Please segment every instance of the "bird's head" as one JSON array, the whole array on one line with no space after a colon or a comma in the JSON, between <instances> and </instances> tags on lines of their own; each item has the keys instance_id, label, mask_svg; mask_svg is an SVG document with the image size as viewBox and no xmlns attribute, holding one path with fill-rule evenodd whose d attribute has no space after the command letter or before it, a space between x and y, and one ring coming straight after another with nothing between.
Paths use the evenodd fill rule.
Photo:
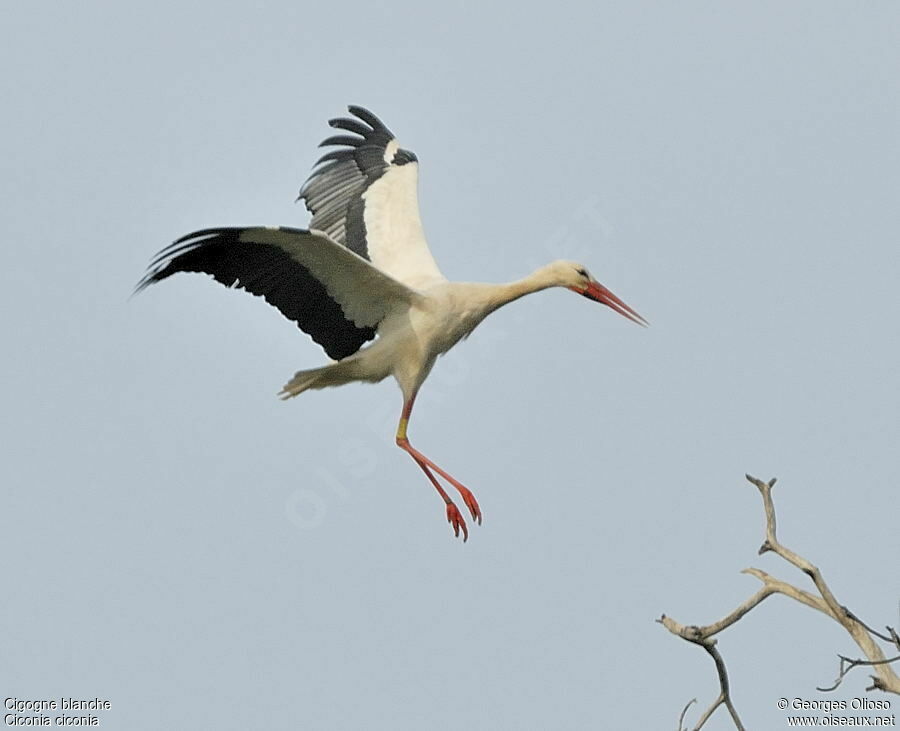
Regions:
<instances>
[{"instance_id":1,"label":"bird's head","mask_svg":"<svg viewBox=\"0 0 900 731\"><path fill-rule=\"evenodd\" d=\"M649 324L646 320L603 285L596 281L584 265L569 261L556 261L551 266L559 286L563 286L587 298L605 305L627 318L640 325L645 326Z\"/></svg>"}]
</instances>

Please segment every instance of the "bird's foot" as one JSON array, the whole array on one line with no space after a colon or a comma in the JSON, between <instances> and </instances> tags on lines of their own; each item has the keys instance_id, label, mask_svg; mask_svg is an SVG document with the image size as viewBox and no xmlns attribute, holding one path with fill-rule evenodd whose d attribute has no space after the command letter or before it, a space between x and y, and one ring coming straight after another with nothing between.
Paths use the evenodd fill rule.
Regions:
<instances>
[{"instance_id":1,"label":"bird's foot","mask_svg":"<svg viewBox=\"0 0 900 731\"><path fill-rule=\"evenodd\" d=\"M473 519L475 521L480 525L482 522L482 515L480 507L473 493L469 489L457 484L457 488L470 511Z\"/></svg>"},{"instance_id":2,"label":"bird's foot","mask_svg":"<svg viewBox=\"0 0 900 731\"><path fill-rule=\"evenodd\" d=\"M468 537L468 532L466 523L457 507L452 501L448 501L446 510L448 522L452 525L456 537L460 535L460 530L462 530L464 543L466 542Z\"/></svg>"}]
</instances>

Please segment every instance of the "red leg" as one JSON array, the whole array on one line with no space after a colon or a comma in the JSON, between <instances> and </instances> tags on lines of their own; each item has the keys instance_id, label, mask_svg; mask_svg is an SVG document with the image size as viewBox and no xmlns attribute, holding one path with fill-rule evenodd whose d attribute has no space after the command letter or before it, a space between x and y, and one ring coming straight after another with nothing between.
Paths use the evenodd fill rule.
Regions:
<instances>
[{"instance_id":1,"label":"red leg","mask_svg":"<svg viewBox=\"0 0 900 731\"><path fill-rule=\"evenodd\" d=\"M404 405L396 437L396 443L409 454L426 474L447 505L448 520L453 524L456 536L461 526L466 540L467 534L465 523L456 507L449 498L429 469L432 468L448 481L459 491L473 518L480 524L482 520L482 514L479 506L472 492L453 477L416 449L410 444L406 434L409 418L415 398L413 395Z\"/></svg>"},{"instance_id":2,"label":"red leg","mask_svg":"<svg viewBox=\"0 0 900 731\"><path fill-rule=\"evenodd\" d=\"M400 445L403 449L409 453L423 469L430 467L452 484L459 492L470 511L474 520L481 524L482 520L482 514L476 498L470 490L424 455L409 444L407 439L405 443Z\"/></svg>"},{"instance_id":3,"label":"red leg","mask_svg":"<svg viewBox=\"0 0 900 731\"><path fill-rule=\"evenodd\" d=\"M427 465L420 461L412 451L407 439L406 444L398 442L399 446L409 453L425 473L446 504L447 520L453 527L455 536L458 537L461 528L464 538L464 542L467 541L468 535L467 526L462 516L457 507L449 497L429 469Z\"/></svg>"}]
</instances>

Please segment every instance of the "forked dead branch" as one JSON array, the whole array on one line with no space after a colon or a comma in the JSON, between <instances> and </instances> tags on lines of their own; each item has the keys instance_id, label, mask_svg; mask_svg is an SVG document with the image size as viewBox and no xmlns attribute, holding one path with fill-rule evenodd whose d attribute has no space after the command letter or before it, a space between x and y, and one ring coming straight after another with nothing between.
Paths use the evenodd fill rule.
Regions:
<instances>
[{"instance_id":1,"label":"forked dead branch","mask_svg":"<svg viewBox=\"0 0 900 731\"><path fill-rule=\"evenodd\" d=\"M658 620L670 632L705 649L714 658L721 692L702 715L694 727L695 731L701 728L718 707L724 705L729 712L737 729L745 729L731 700L728 676L724 661L716 646L717 641L714 636L739 620L771 594L781 594L817 610L830 617L844 628L863 653L865 659L853 659L839 655L840 661L839 675L832 685L817 689L824 692L836 689L853 668L863 666L871 668L874 673L867 691L879 691L900 694L900 677L895 673L893 663L900 663L900 638L894 628L886 626L886 633L877 632L865 624L837 600L817 567L779 542L776 532L776 517L772 494L776 479L765 482L747 474L746 479L757 488L762 496L766 519L766 537L758 553L773 552L804 573L812 580L815 591L808 591L778 579L757 568L749 568L742 571L762 581L760 589L725 617L707 626L684 625L665 615ZM684 720L688 707L686 706L679 719L678 731L685 729ZM881 644L891 646L891 656L886 656Z\"/></svg>"}]
</instances>

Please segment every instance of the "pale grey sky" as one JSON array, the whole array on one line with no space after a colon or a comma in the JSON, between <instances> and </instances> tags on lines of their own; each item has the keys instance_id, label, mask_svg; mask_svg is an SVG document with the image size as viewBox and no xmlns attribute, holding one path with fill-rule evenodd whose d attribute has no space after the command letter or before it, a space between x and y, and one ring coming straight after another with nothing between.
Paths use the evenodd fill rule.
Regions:
<instances>
[{"instance_id":1,"label":"pale grey sky","mask_svg":"<svg viewBox=\"0 0 900 731\"><path fill-rule=\"evenodd\" d=\"M749 565L804 583L776 558L756 556L763 528L759 497L742 475L777 476L781 539L820 565L841 600L873 625L898 622L896 453L900 399L898 195L900 188L900 5L808 2L556 3L541 7L444 3L17 3L3 12L0 224L7 255L0 296L9 343L2 363L4 498L0 529L4 569L0 690L5 696L107 698L101 728L510 729L671 728L688 699L710 702L718 689L710 659L652 622L663 612L700 624L721 617L757 588L740 570ZM410 430L415 444L472 487L486 515L465 546L453 539L434 491L392 438L402 399L393 382L309 393L285 405L274 394L295 370L325 362L321 350L265 303L198 276L178 276L128 301L151 255L181 234L210 225L306 224L304 208L292 202L328 128L349 102L371 107L421 160L420 203L432 250L448 277L465 280L507 281L555 258L576 258L653 324L646 330L565 291L536 294L497 313L438 364L419 399ZM836 653L857 654L847 638L814 613L775 597L721 637L739 709L750 728L786 728L778 697L810 697L837 672ZM861 672L831 698L853 698L868 682Z\"/></svg>"}]
</instances>

